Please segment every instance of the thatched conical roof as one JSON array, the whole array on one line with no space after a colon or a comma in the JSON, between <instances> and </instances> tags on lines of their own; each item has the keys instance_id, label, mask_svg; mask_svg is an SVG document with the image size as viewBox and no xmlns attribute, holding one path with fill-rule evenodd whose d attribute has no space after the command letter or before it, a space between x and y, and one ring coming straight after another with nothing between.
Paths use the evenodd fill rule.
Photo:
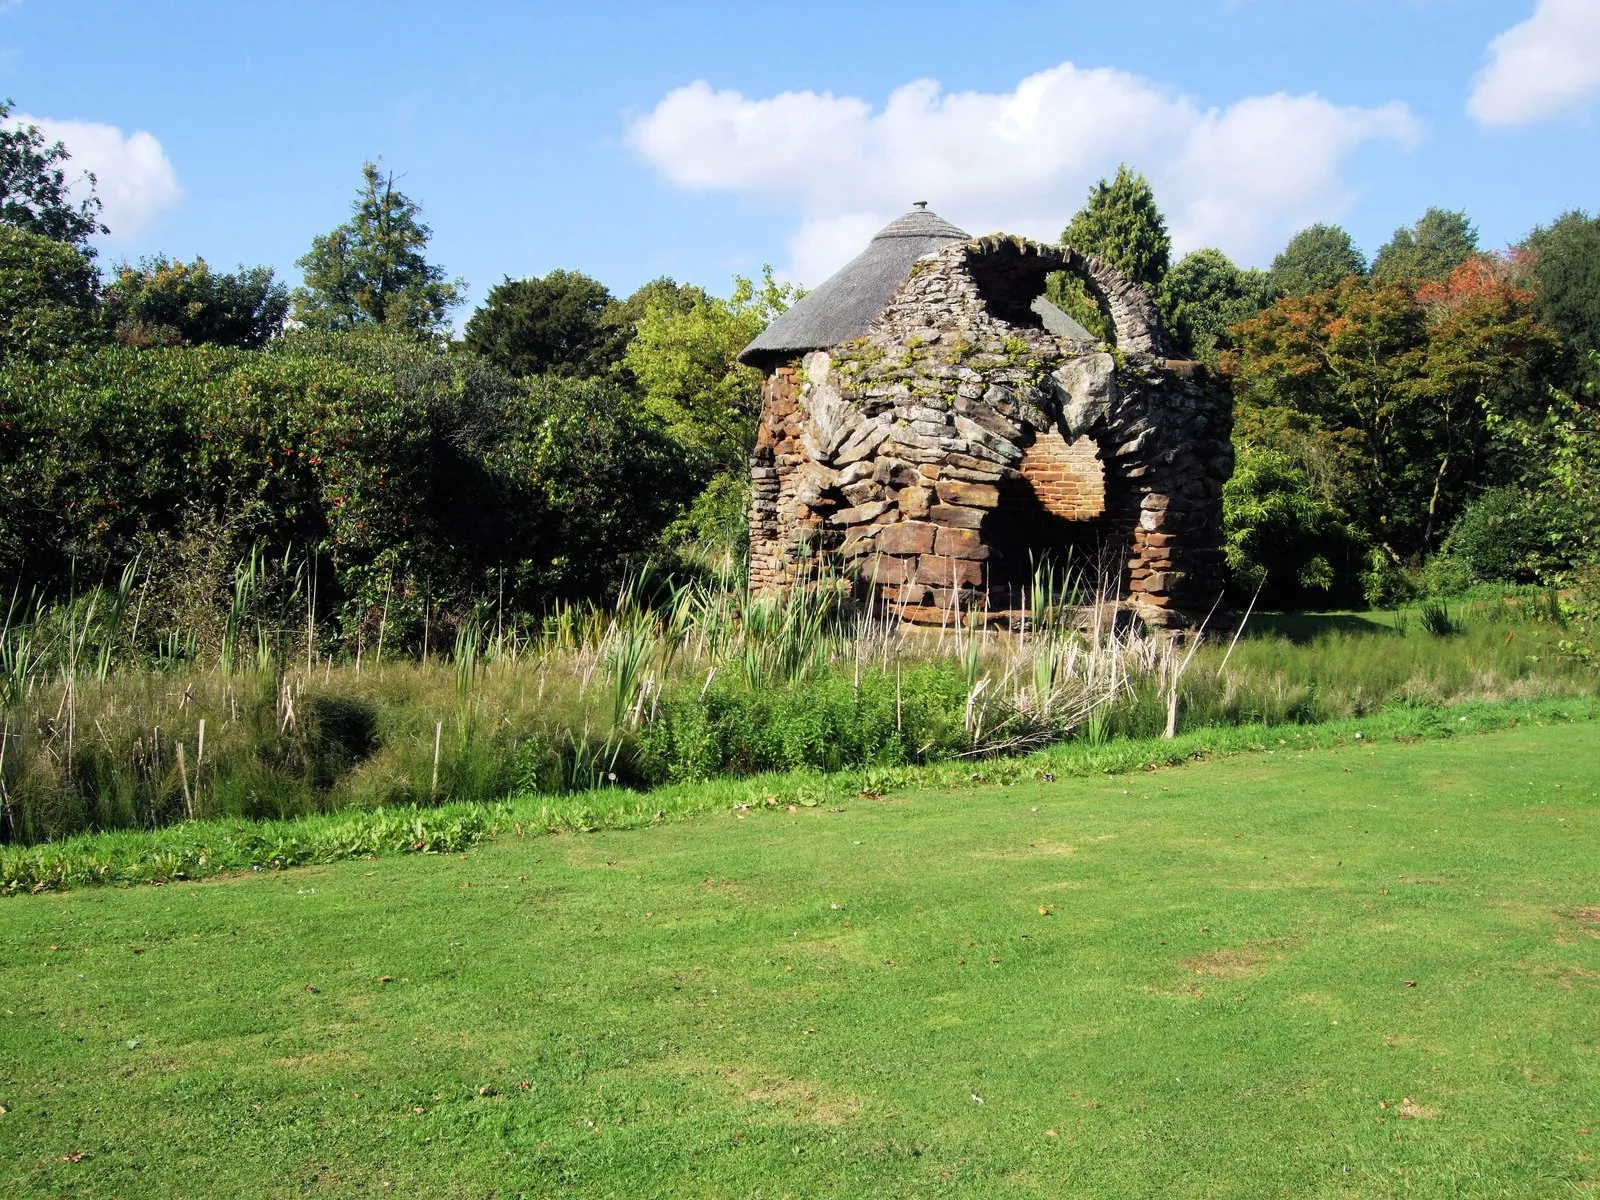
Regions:
<instances>
[{"instance_id":1,"label":"thatched conical roof","mask_svg":"<svg viewBox=\"0 0 1600 1200\"><path fill-rule=\"evenodd\" d=\"M915 260L953 241L967 241L970 235L920 206L891 222L875 236L862 253L801 299L739 353L740 361L760 367L807 351L835 346L865 335L872 320L885 308L897 288L908 278Z\"/></svg>"}]
</instances>

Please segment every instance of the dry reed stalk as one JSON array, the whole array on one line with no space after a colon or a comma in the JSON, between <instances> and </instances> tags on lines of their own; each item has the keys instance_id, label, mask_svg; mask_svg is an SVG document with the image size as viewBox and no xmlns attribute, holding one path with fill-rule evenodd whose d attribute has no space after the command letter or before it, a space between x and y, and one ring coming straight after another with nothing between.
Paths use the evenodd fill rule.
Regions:
<instances>
[{"instance_id":1,"label":"dry reed stalk","mask_svg":"<svg viewBox=\"0 0 1600 1200\"><path fill-rule=\"evenodd\" d=\"M6 751L10 736L10 727L9 716L0 721L0 823L7 832L13 828L13 823L9 799L9 794L4 771Z\"/></svg>"},{"instance_id":2,"label":"dry reed stalk","mask_svg":"<svg viewBox=\"0 0 1600 1200\"><path fill-rule=\"evenodd\" d=\"M392 595L393 573L391 568L387 585L385 600L380 621L380 629L376 656L377 654L378 669L381 674L383 659L383 652L386 630L387 619Z\"/></svg>"},{"instance_id":3,"label":"dry reed stalk","mask_svg":"<svg viewBox=\"0 0 1600 1200\"><path fill-rule=\"evenodd\" d=\"M438 781L441 751L442 731L442 720L436 722L433 756L430 798L436 798L438 794Z\"/></svg>"},{"instance_id":4,"label":"dry reed stalk","mask_svg":"<svg viewBox=\"0 0 1600 1200\"><path fill-rule=\"evenodd\" d=\"M1233 637L1217 671L1217 678L1221 678L1233 651L1238 642L1253 611L1254 605L1259 597L1265 581L1265 572L1262 578Z\"/></svg>"},{"instance_id":5,"label":"dry reed stalk","mask_svg":"<svg viewBox=\"0 0 1600 1200\"><path fill-rule=\"evenodd\" d=\"M186 766L184 745L179 741L176 746L176 754L185 803L187 815L190 820L194 819L195 814L193 801Z\"/></svg>"},{"instance_id":6,"label":"dry reed stalk","mask_svg":"<svg viewBox=\"0 0 1600 1200\"><path fill-rule=\"evenodd\" d=\"M313 556L312 572L307 589L307 635L306 639L307 671L308 675L314 669L315 637L315 609L317 582L316 558Z\"/></svg>"},{"instance_id":7,"label":"dry reed stalk","mask_svg":"<svg viewBox=\"0 0 1600 1200\"><path fill-rule=\"evenodd\" d=\"M1178 700L1178 686L1203 638L1204 632L1210 620L1223 600L1223 594L1219 593L1218 597L1199 627L1191 636L1191 644L1181 666L1176 666L1171 675L1166 729L1164 735L1165 739L1173 739L1176 735ZM1173 657L1169 645L1169 658Z\"/></svg>"}]
</instances>

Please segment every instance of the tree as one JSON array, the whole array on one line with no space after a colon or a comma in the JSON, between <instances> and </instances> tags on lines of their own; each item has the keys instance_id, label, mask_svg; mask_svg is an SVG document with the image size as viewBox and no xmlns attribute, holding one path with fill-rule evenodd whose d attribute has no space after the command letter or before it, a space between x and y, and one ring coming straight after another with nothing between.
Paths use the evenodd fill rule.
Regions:
<instances>
[{"instance_id":1,"label":"tree","mask_svg":"<svg viewBox=\"0 0 1600 1200\"><path fill-rule=\"evenodd\" d=\"M527 431L507 451L509 474L526 497L520 570L526 606L551 595L596 597L613 593L629 566L657 548L662 533L694 495L698 482L681 449L649 411L640 412L636 394L615 380L547 377L524 380Z\"/></svg>"},{"instance_id":2,"label":"tree","mask_svg":"<svg viewBox=\"0 0 1600 1200\"><path fill-rule=\"evenodd\" d=\"M1537 283L1537 310L1540 321L1556 332L1581 356L1600 352L1600 219L1577 210L1566 213L1548 226L1535 229L1524 242L1524 249L1532 254L1532 273Z\"/></svg>"},{"instance_id":3,"label":"tree","mask_svg":"<svg viewBox=\"0 0 1600 1200\"><path fill-rule=\"evenodd\" d=\"M1349 275L1365 276L1367 269L1366 260L1348 232L1339 226L1318 223L1299 231L1274 259L1269 274L1270 288L1276 296L1298 297L1334 286Z\"/></svg>"},{"instance_id":4,"label":"tree","mask_svg":"<svg viewBox=\"0 0 1600 1200\"><path fill-rule=\"evenodd\" d=\"M1547 380L1556 374L1561 355L1558 339L1535 319L1534 293L1517 286L1512 279L1518 265L1511 259L1480 255L1465 260L1444 281L1426 284L1415 295L1427 318L1427 345L1421 385L1423 401L1407 434L1421 453L1437 456L1438 464L1423 531L1423 546L1430 552L1450 516L1466 505L1462 485L1482 476L1493 451L1486 414L1522 414L1545 407Z\"/></svg>"},{"instance_id":5,"label":"tree","mask_svg":"<svg viewBox=\"0 0 1600 1200\"><path fill-rule=\"evenodd\" d=\"M296 263L305 271L305 286L294 293L294 319L310 327L329 330L347 329L366 324L390 325L425 335L440 335L448 313L462 302L463 281L447 282L442 268L427 262L423 254L432 233L419 219L420 207L394 186L394 176L381 173L375 162L362 165L363 185L354 204L352 219L325 236L314 239L312 249Z\"/></svg>"},{"instance_id":6,"label":"tree","mask_svg":"<svg viewBox=\"0 0 1600 1200\"><path fill-rule=\"evenodd\" d=\"M1063 232L1061 241L1081 252L1095 256L1112 265L1140 286L1154 293L1168 269L1171 249L1170 237L1150 185L1143 175L1133 171L1123 164L1110 184L1102 178L1090 191L1088 200Z\"/></svg>"},{"instance_id":7,"label":"tree","mask_svg":"<svg viewBox=\"0 0 1600 1200\"><path fill-rule=\"evenodd\" d=\"M1239 348L1229 358L1242 408L1288 408L1305 416L1322 431L1352 430L1359 441L1362 478L1347 490L1353 500L1352 518L1398 559L1416 549L1412 515L1418 505L1405 484L1410 465L1403 450L1401 430L1411 420L1426 357L1425 315L1408 289L1394 285L1371 287L1351 276L1332 289L1281 301L1237 329Z\"/></svg>"},{"instance_id":8,"label":"tree","mask_svg":"<svg viewBox=\"0 0 1600 1200\"><path fill-rule=\"evenodd\" d=\"M1556 350L1554 339L1533 320L1531 294L1512 285L1505 261L1479 258L1459 267L1448 279L1415 292L1402 284L1369 283L1351 275L1334 288L1283 301L1234 329L1239 346L1224 359L1235 380L1241 427L1274 449L1308 446L1327 461L1340 463L1348 478L1334 485L1349 518L1397 563L1432 551L1454 517L1498 467L1490 425L1493 413L1525 411L1539 394ZM1273 431L1291 431L1293 437L1269 438Z\"/></svg>"},{"instance_id":9,"label":"tree","mask_svg":"<svg viewBox=\"0 0 1600 1200\"><path fill-rule=\"evenodd\" d=\"M290 300L285 286L276 282L271 267L260 266L223 274L213 273L203 258L187 264L160 256L143 260L136 268L123 264L105 296L116 339L128 346L212 344L250 349L260 349L282 329Z\"/></svg>"},{"instance_id":10,"label":"tree","mask_svg":"<svg viewBox=\"0 0 1600 1200\"><path fill-rule=\"evenodd\" d=\"M1372 276L1378 283L1417 282L1443 279L1478 251L1477 232L1464 212L1430 207L1413 227L1397 229L1390 241L1381 247L1372 265Z\"/></svg>"},{"instance_id":11,"label":"tree","mask_svg":"<svg viewBox=\"0 0 1600 1200\"><path fill-rule=\"evenodd\" d=\"M1109 344L1114 342L1114 326L1108 312L1102 308L1098 299L1090 293L1085 279L1076 272L1059 271L1050 273L1046 278L1045 298L1073 318L1096 340Z\"/></svg>"},{"instance_id":12,"label":"tree","mask_svg":"<svg viewBox=\"0 0 1600 1200\"><path fill-rule=\"evenodd\" d=\"M0 358L18 355L44 361L104 339L99 304L99 276L86 255L72 245L30 232L0 225Z\"/></svg>"},{"instance_id":13,"label":"tree","mask_svg":"<svg viewBox=\"0 0 1600 1200\"><path fill-rule=\"evenodd\" d=\"M1233 325L1256 315L1271 301L1265 273L1254 270L1241 270L1218 249L1203 249L1189 253L1165 275L1156 301L1164 322L1184 353L1215 365L1221 351L1231 345L1227 331Z\"/></svg>"},{"instance_id":14,"label":"tree","mask_svg":"<svg viewBox=\"0 0 1600 1200\"><path fill-rule=\"evenodd\" d=\"M768 267L759 288L748 278L736 276L734 294L727 300L699 294L684 308L681 295L661 290L649 299L624 361L644 392L645 405L707 473L744 470L760 406L761 373L736 361L738 353L795 299L795 288L776 284Z\"/></svg>"},{"instance_id":15,"label":"tree","mask_svg":"<svg viewBox=\"0 0 1600 1200\"><path fill-rule=\"evenodd\" d=\"M1530 467L1523 489L1524 500L1531 508L1550 548L1537 566L1545 581L1573 588L1571 614L1577 619L1560 648L1591 663L1600 662L1600 528L1594 516L1600 509L1600 353L1590 353L1576 385L1569 389L1549 388L1542 409L1512 416L1490 413L1497 435L1518 449Z\"/></svg>"},{"instance_id":16,"label":"tree","mask_svg":"<svg viewBox=\"0 0 1600 1200\"><path fill-rule=\"evenodd\" d=\"M464 347L511 374L521 376L549 373L591 377L607 373L621 358L632 333L611 319L617 303L605 286L581 272L556 270L541 278L507 279L490 291L484 303L465 324Z\"/></svg>"},{"instance_id":17,"label":"tree","mask_svg":"<svg viewBox=\"0 0 1600 1200\"><path fill-rule=\"evenodd\" d=\"M90 193L75 204L70 197L73 184L68 182L63 166L71 157L61 141L47 146L42 132L36 125L5 126L15 105L9 98L0 104L0 224L76 246L86 257L94 257L86 242L93 236L110 232L101 222L102 201L94 194L95 176L87 171L80 178Z\"/></svg>"},{"instance_id":18,"label":"tree","mask_svg":"<svg viewBox=\"0 0 1600 1200\"><path fill-rule=\"evenodd\" d=\"M711 299L702 287L690 284L679 284L669 276L661 276L642 285L624 299L614 301L606 315L606 322L614 327L630 342L637 333L638 325L652 308L684 314L689 312L698 304L708 303ZM800 294L795 291L789 297L790 302Z\"/></svg>"}]
</instances>

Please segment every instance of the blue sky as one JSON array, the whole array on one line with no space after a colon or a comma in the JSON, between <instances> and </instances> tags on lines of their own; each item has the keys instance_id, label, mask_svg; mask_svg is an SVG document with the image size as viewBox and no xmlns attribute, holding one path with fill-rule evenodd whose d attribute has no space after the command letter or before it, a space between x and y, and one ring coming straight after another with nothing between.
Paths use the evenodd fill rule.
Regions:
<instances>
[{"instance_id":1,"label":"blue sky","mask_svg":"<svg viewBox=\"0 0 1600 1200\"><path fill-rule=\"evenodd\" d=\"M345 219L363 159L380 155L426 212L436 261L469 281L474 303L502 278L581 268L621 294L663 272L725 292L731 274L769 263L811 285L854 252L871 230L919 199L974 232L1058 233L1094 179L1125 159L1151 175L1182 250L1217 243L1242 262L1264 266L1292 229L1316 219L1342 221L1369 252L1430 204L1467 209L1489 245L1504 244L1568 208L1600 209L1600 0L1248 0L852 3L578 3L157 0L0 0L0 89L99 173L114 234L102 243L102 261L160 252L222 265L269 263L290 279L311 238Z\"/></svg>"}]
</instances>

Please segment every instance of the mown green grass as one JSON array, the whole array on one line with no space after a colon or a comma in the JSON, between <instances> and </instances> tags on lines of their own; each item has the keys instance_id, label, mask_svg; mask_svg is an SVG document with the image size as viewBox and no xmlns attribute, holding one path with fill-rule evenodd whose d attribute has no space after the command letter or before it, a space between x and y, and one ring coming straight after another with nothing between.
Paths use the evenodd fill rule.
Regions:
<instances>
[{"instance_id":1,"label":"mown green grass","mask_svg":"<svg viewBox=\"0 0 1600 1200\"><path fill-rule=\"evenodd\" d=\"M899 793L806 807L724 812L647 829L491 840L466 852L343 863L213 882L16 897L0 907L0 1194L28 1196L410 1195L415 1196L1552 1196L1588 1194L1600 1173L1600 742L1582 721L1422 743L1347 740L1134 774Z\"/></svg>"}]
</instances>

